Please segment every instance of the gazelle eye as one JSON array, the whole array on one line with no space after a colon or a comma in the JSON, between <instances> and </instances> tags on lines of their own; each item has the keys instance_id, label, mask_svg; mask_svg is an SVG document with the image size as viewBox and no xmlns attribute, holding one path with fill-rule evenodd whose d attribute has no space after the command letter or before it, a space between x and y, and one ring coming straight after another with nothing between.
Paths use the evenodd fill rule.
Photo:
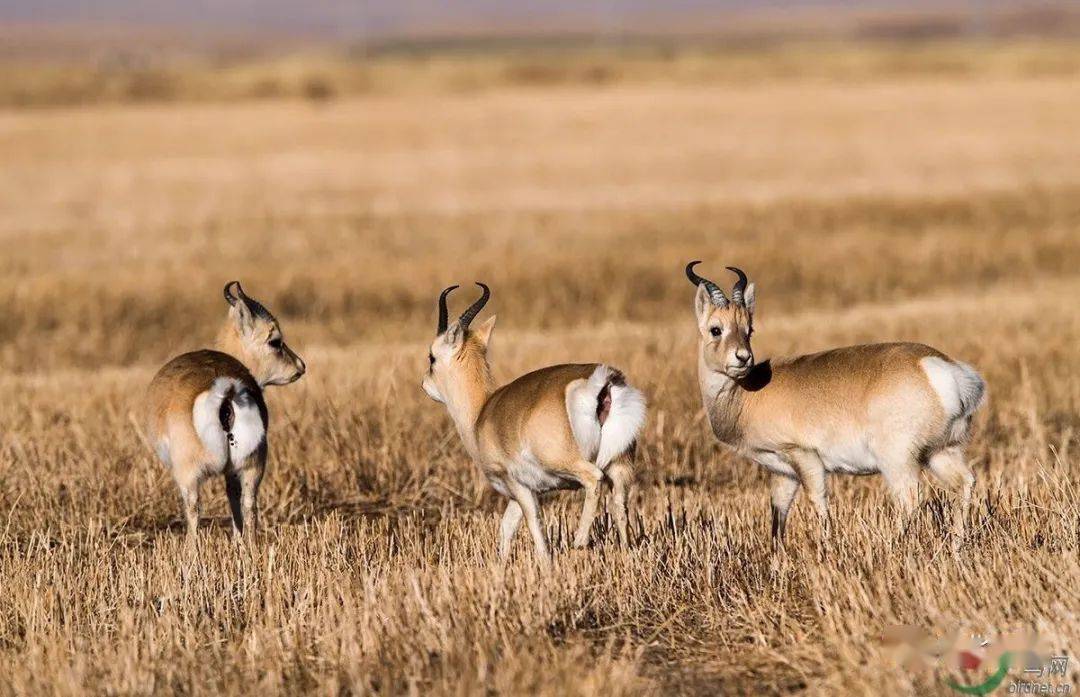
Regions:
<instances>
[{"instance_id":1,"label":"gazelle eye","mask_svg":"<svg viewBox=\"0 0 1080 697\"><path fill-rule=\"evenodd\" d=\"M710 334L714 337L720 337L722 333L722 329L718 326L710 327Z\"/></svg>"},{"instance_id":2,"label":"gazelle eye","mask_svg":"<svg viewBox=\"0 0 1080 697\"><path fill-rule=\"evenodd\" d=\"M268 344L272 349L277 350L281 350L282 346L282 342L281 338L274 338L269 341Z\"/></svg>"}]
</instances>

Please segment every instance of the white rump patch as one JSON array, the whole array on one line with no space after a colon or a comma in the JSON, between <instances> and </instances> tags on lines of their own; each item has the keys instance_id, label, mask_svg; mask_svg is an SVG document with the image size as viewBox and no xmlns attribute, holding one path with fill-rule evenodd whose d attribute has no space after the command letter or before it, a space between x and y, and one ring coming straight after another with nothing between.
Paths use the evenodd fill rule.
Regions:
<instances>
[{"instance_id":1,"label":"white rump patch","mask_svg":"<svg viewBox=\"0 0 1080 697\"><path fill-rule=\"evenodd\" d=\"M597 407L599 394L607 380L607 373L597 368L588 379L576 379L567 386L566 395L567 412L573 434L583 458L590 462L594 462L600 447L601 433L601 426L597 417Z\"/></svg>"},{"instance_id":2,"label":"white rump patch","mask_svg":"<svg viewBox=\"0 0 1080 697\"><path fill-rule=\"evenodd\" d=\"M597 414L597 406L600 393L616 372L604 365L599 365L587 380L576 380L567 387L566 399L567 411L572 430L583 458L604 470L611 461L627 451L637 438L646 418L646 401L641 392L627 384L613 384L609 387L611 402L610 410L604 424L600 424Z\"/></svg>"},{"instance_id":3,"label":"white rump patch","mask_svg":"<svg viewBox=\"0 0 1080 697\"><path fill-rule=\"evenodd\" d=\"M251 455L264 442L266 435L266 431L258 405L257 401L247 388L240 388L233 398L234 421L231 431L233 438L230 448L230 458L233 463L238 463Z\"/></svg>"},{"instance_id":4,"label":"white rump patch","mask_svg":"<svg viewBox=\"0 0 1080 697\"><path fill-rule=\"evenodd\" d=\"M985 382L975 369L969 365L931 356L920 359L920 364L927 376L932 387L939 397L946 413L951 420L949 439L953 441L964 440L972 416L984 401L986 389Z\"/></svg>"},{"instance_id":5,"label":"white rump patch","mask_svg":"<svg viewBox=\"0 0 1080 697\"><path fill-rule=\"evenodd\" d=\"M981 405L985 391L985 382L971 366L961 363L956 363L934 356L929 356L920 360L921 366L926 374L931 385L939 397L946 413L951 417L969 416Z\"/></svg>"},{"instance_id":6,"label":"white rump patch","mask_svg":"<svg viewBox=\"0 0 1080 697\"><path fill-rule=\"evenodd\" d=\"M221 472L229 462L238 462L252 454L265 438L265 427L256 401L241 382L232 378L218 377L208 391L200 394L195 400L193 408L193 422L197 433L208 455L207 467L216 472ZM232 427L233 443L229 442L228 435L222 425L220 416L222 404L228 394L232 394L231 403L234 418Z\"/></svg>"}]
</instances>

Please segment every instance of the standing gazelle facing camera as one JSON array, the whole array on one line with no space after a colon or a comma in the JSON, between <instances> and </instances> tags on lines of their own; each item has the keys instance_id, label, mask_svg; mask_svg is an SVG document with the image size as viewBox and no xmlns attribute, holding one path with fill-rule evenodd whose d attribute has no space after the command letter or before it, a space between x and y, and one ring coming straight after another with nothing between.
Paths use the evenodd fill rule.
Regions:
<instances>
[{"instance_id":1,"label":"standing gazelle facing camera","mask_svg":"<svg viewBox=\"0 0 1080 697\"><path fill-rule=\"evenodd\" d=\"M496 390L488 360L488 350L495 321L494 315L473 330L469 325L490 298L488 286L478 283L484 294L454 322L448 325L447 295L458 286L445 289L440 295L437 335L429 350L429 366L421 385L430 398L445 404L468 452L496 491L509 499L499 530L499 554L505 559L509 553L511 541L524 516L542 566L549 565L550 556L540 516L537 494L557 489L584 488L585 500L573 542L576 548L586 547L599 502L601 484L607 479L612 487L612 514L622 544L628 543L628 490L633 480L633 457L635 442L646 416L644 395L628 384L620 371L602 364L556 365L531 372Z\"/></svg>"},{"instance_id":2,"label":"standing gazelle facing camera","mask_svg":"<svg viewBox=\"0 0 1080 697\"><path fill-rule=\"evenodd\" d=\"M228 317L218 336L219 350L201 350L180 355L167 363L150 383L147 395L147 424L149 440L162 462L169 468L181 492L189 540L195 536L198 522L200 485L207 477L224 474L235 533L253 533L257 525L257 495L267 459L268 413L262 389L269 385L286 385L299 379L306 370L303 360L286 345L278 322L264 306L246 295L237 281L225 285L224 296L230 307Z\"/></svg>"},{"instance_id":3,"label":"standing gazelle facing camera","mask_svg":"<svg viewBox=\"0 0 1080 697\"><path fill-rule=\"evenodd\" d=\"M753 330L755 288L740 269L727 267L738 276L730 300L716 284L694 273L695 260L686 266L686 275L697 288L694 305L699 330L698 369L703 402L716 437L772 473L772 534L775 545L780 543L790 507L801 484L805 488L826 535L828 531L826 473L881 474L901 512L908 517L917 506L919 474L923 466L959 498L953 514L953 549L961 543L975 477L963 457L974 412L982 405L986 383L971 366L953 360L931 347L912 343L885 343L838 348L814 354L755 363L750 341Z\"/></svg>"}]
</instances>

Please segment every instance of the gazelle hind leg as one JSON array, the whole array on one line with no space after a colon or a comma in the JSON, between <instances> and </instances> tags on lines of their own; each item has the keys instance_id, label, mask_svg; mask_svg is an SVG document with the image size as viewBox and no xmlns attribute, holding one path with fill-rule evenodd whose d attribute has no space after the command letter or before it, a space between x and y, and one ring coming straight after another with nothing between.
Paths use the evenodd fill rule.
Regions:
<instances>
[{"instance_id":1,"label":"gazelle hind leg","mask_svg":"<svg viewBox=\"0 0 1080 697\"><path fill-rule=\"evenodd\" d=\"M192 542L196 539L199 517L199 492L201 482L196 477L190 480L179 484L186 523L186 534L188 542Z\"/></svg>"},{"instance_id":2,"label":"gazelle hind leg","mask_svg":"<svg viewBox=\"0 0 1080 697\"><path fill-rule=\"evenodd\" d=\"M958 497L953 510L952 530L954 551L958 550L962 543L971 503L972 493L975 477L965 460L963 448L959 446L950 446L936 453L929 458L928 469L940 483Z\"/></svg>"},{"instance_id":3,"label":"gazelle hind leg","mask_svg":"<svg viewBox=\"0 0 1080 697\"><path fill-rule=\"evenodd\" d=\"M611 497L609 501L609 511L615 523L621 544L629 547L629 498L634 480L634 471L628 455L623 455L608 466L605 475L611 483Z\"/></svg>"},{"instance_id":4,"label":"gazelle hind leg","mask_svg":"<svg viewBox=\"0 0 1080 697\"><path fill-rule=\"evenodd\" d=\"M601 484L604 478L604 472L591 463L582 460L574 467L574 475L584 488L585 498L573 541L573 547L580 549L587 546L591 528L596 516L601 492Z\"/></svg>"},{"instance_id":5,"label":"gazelle hind leg","mask_svg":"<svg viewBox=\"0 0 1080 697\"><path fill-rule=\"evenodd\" d=\"M250 540L259 529L259 520L258 493L264 471L265 457L265 446L261 451L261 455L257 456L253 464L244 468L240 473L241 487L241 500L244 525L244 531Z\"/></svg>"},{"instance_id":6,"label":"gazelle hind leg","mask_svg":"<svg viewBox=\"0 0 1080 697\"><path fill-rule=\"evenodd\" d=\"M258 529L258 508L257 501L258 491L265 468L266 450L265 445L258 449L241 463L239 469L226 473L226 487L232 518L234 535L252 538Z\"/></svg>"},{"instance_id":7,"label":"gazelle hind leg","mask_svg":"<svg viewBox=\"0 0 1080 697\"><path fill-rule=\"evenodd\" d=\"M226 492L230 510L234 537L239 538L243 533L244 529L244 525L242 505L242 486L238 474L234 472L227 472L225 477L226 485Z\"/></svg>"}]
</instances>

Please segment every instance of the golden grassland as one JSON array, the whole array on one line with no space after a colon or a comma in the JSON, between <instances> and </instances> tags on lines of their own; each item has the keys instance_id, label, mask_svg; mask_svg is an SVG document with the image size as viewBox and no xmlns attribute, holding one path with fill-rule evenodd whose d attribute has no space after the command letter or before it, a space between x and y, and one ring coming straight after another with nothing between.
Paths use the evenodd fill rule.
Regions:
<instances>
[{"instance_id":1,"label":"golden grassland","mask_svg":"<svg viewBox=\"0 0 1080 697\"><path fill-rule=\"evenodd\" d=\"M7 51L0 47L0 107L43 107L106 103L226 102L294 98L319 102L355 96L486 93L511 87L541 89L557 86L673 85L748 85L763 82L870 82L883 79L1059 79L1080 77L1080 51L1075 40L1019 38L981 41L934 40L918 41L757 40L687 41L660 38L483 43L476 41L373 47L280 46L265 45L222 51L147 37L136 48L119 43L55 48L42 55L14 47ZM0 44L7 36L0 26Z\"/></svg>"},{"instance_id":2,"label":"golden grassland","mask_svg":"<svg viewBox=\"0 0 1080 697\"><path fill-rule=\"evenodd\" d=\"M909 673L891 664L879 634L894 623L983 633L1030 625L1072 658L1069 680L1077 682L1076 639L1080 634L1080 481L1075 442L1080 425L1080 94L1071 78L1001 75L746 84L638 84L375 95L314 105L301 101L0 112L0 508L0 694L272 693L807 694L940 694L944 673ZM922 340L979 367L991 391L969 453L978 478L970 539L955 559L944 536L948 499L926 480L919 517L901 533L877 478L833 480L834 540L822 561L805 501L796 502L785 560L770 565L766 477L714 444L702 415L695 379L692 292L681 266L696 257L720 280L724 264L739 264L758 282L757 354L762 357L872 340ZM475 279L490 282L499 319L492 362L501 379L556 361L603 360L621 367L649 396L652 412L641 443L635 544L621 549L606 518L597 523L589 551L567 549L581 494L555 494L543 510L557 558L551 576L540 576L523 533L507 566L495 559L495 532L502 505L466 459L447 417L419 388L439 288ZM169 355L208 344L225 310L220 287L234 277L275 311L310 371L297 385L271 391L271 464L261 495L264 529L252 550L230 541L222 485L211 481L196 553L184 548L177 492L134 426L142 388Z\"/></svg>"}]
</instances>

